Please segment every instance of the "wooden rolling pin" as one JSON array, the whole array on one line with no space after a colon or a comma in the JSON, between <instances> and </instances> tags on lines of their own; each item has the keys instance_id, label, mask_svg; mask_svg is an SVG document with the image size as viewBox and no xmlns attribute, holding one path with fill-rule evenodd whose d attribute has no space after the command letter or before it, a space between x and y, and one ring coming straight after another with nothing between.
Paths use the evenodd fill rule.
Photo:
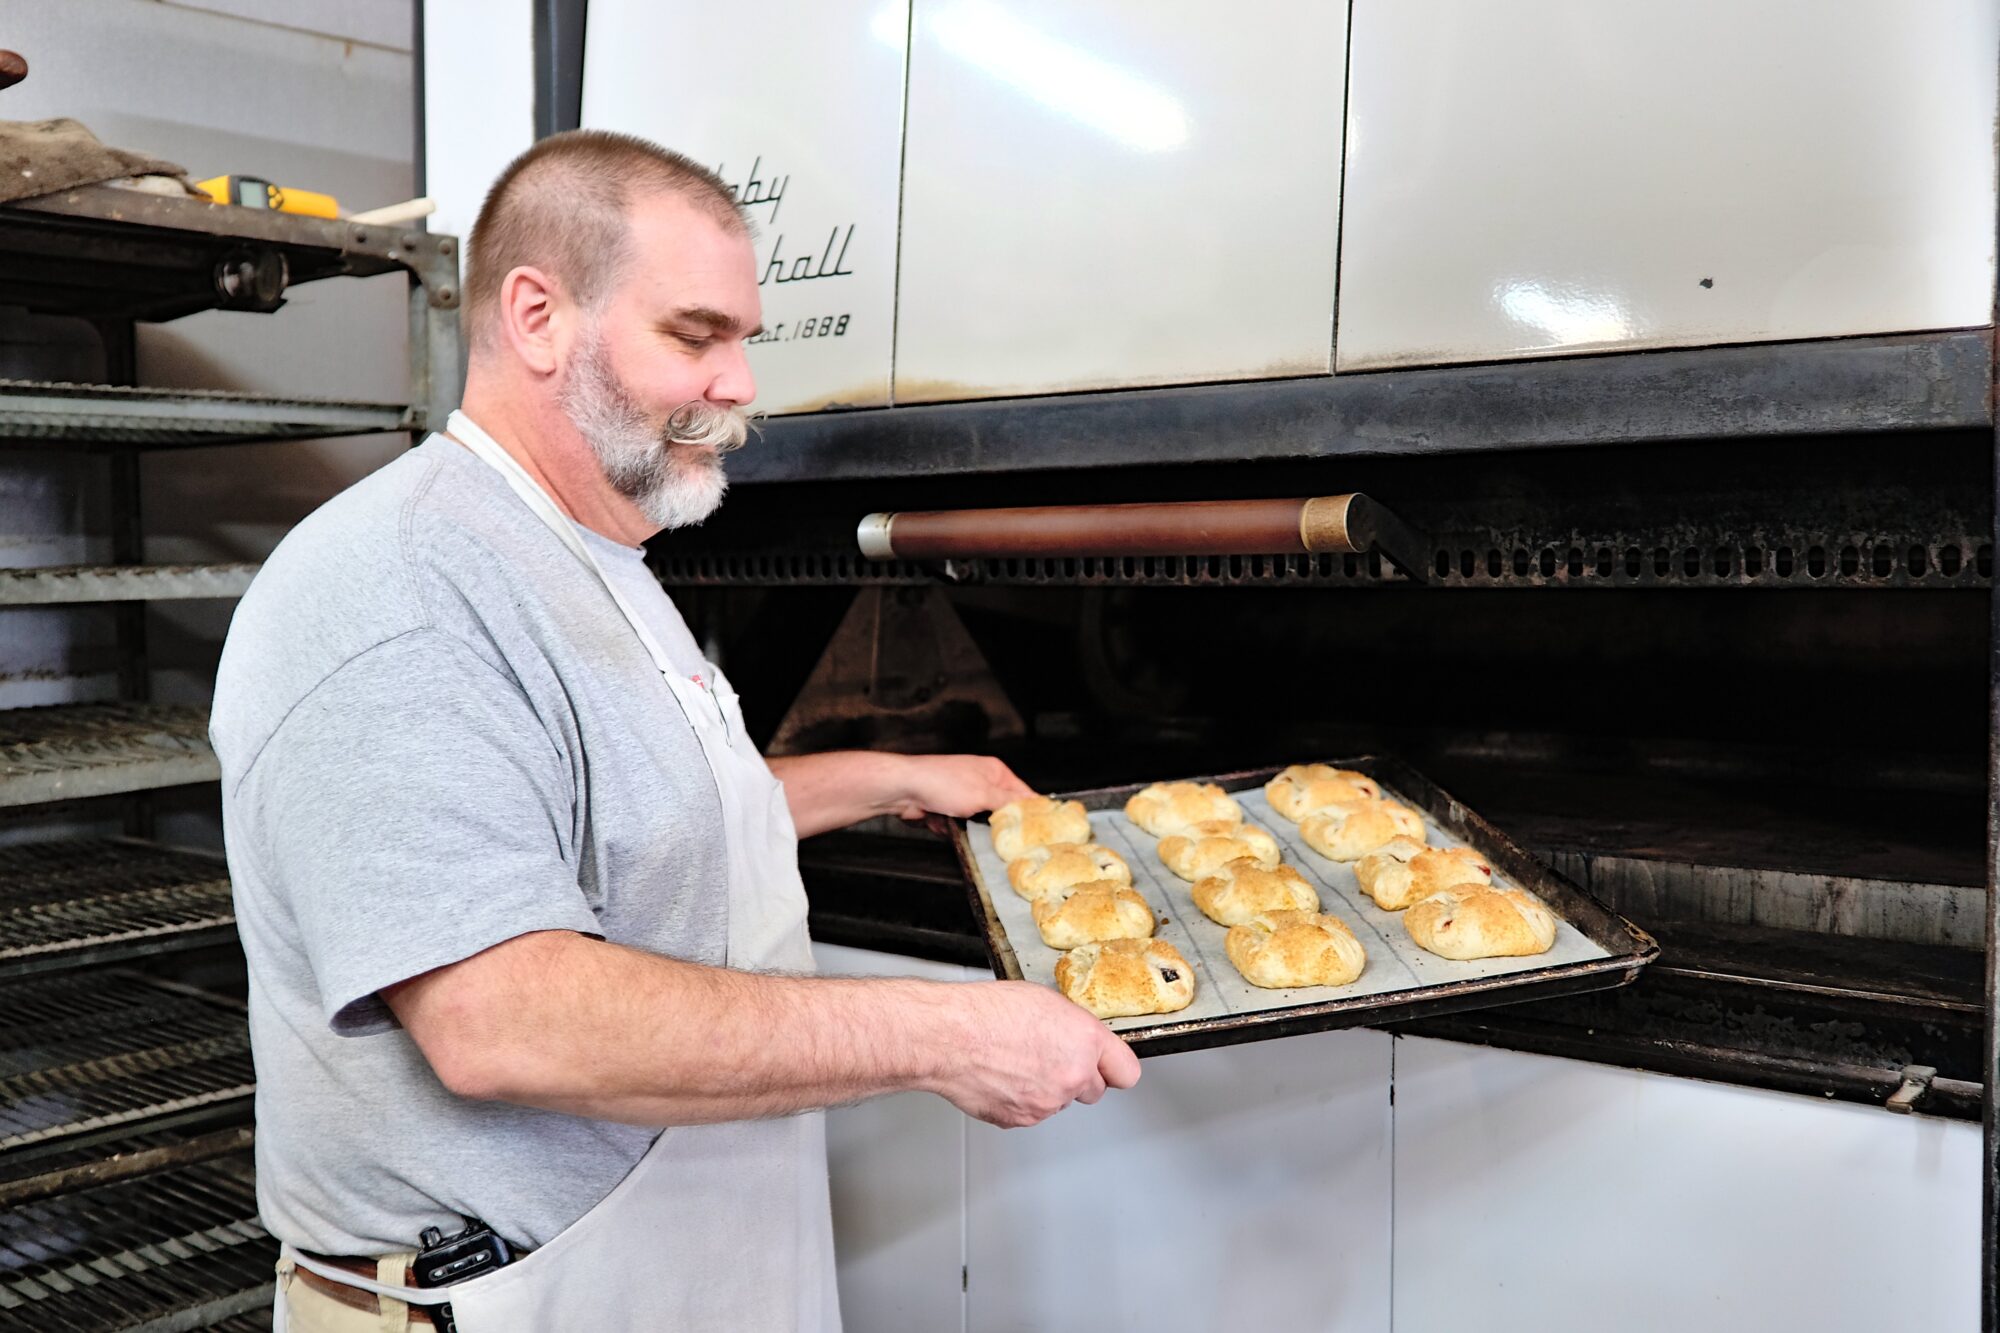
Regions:
<instances>
[{"instance_id":1,"label":"wooden rolling pin","mask_svg":"<svg viewBox=\"0 0 2000 1333\"><path fill-rule=\"evenodd\" d=\"M920 560L987 557L1020 557L1268 555L1379 552L1415 581L1424 581L1426 543L1420 535L1367 496L1358 493L1326 497L1033 507L869 514L856 530L860 550L867 558Z\"/></svg>"}]
</instances>

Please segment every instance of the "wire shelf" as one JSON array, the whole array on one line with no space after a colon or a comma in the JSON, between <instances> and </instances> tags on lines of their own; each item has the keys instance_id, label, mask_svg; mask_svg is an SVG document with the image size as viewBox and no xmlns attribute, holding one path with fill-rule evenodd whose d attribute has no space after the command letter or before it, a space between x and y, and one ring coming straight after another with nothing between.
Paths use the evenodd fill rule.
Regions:
<instances>
[{"instance_id":1,"label":"wire shelf","mask_svg":"<svg viewBox=\"0 0 2000 1333\"><path fill-rule=\"evenodd\" d=\"M215 857L128 839L97 839L0 846L0 977L212 943L231 937L234 919L226 866Z\"/></svg>"},{"instance_id":2,"label":"wire shelf","mask_svg":"<svg viewBox=\"0 0 2000 1333\"><path fill-rule=\"evenodd\" d=\"M110 702L26 708L0 712L0 808L152 789L218 779L220 768L206 738L207 714L201 709L136 702Z\"/></svg>"}]
</instances>

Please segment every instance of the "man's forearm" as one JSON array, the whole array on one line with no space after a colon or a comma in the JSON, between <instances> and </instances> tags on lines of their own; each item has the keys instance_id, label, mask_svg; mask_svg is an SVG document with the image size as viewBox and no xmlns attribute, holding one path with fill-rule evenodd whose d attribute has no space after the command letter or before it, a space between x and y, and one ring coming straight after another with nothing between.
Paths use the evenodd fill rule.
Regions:
<instances>
[{"instance_id":1,"label":"man's forearm","mask_svg":"<svg viewBox=\"0 0 2000 1333\"><path fill-rule=\"evenodd\" d=\"M904 780L905 757L873 751L838 751L768 759L768 765L785 786L788 805L801 839L897 811L908 799Z\"/></svg>"},{"instance_id":2,"label":"man's forearm","mask_svg":"<svg viewBox=\"0 0 2000 1333\"><path fill-rule=\"evenodd\" d=\"M772 977L696 965L564 932L543 932L510 941L472 960L478 979L425 993L422 978L393 989L389 999L448 1087L462 1095L513 1102L594 1118L652 1126L757 1118L843 1103L885 1092L932 1086L952 1027L947 983Z\"/></svg>"}]
</instances>

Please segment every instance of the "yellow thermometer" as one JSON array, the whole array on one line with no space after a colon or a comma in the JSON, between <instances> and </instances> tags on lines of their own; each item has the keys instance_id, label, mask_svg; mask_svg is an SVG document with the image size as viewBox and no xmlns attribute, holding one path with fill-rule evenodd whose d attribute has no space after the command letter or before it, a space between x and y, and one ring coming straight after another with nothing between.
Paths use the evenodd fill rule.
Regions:
<instances>
[{"instance_id":1,"label":"yellow thermometer","mask_svg":"<svg viewBox=\"0 0 2000 1333\"><path fill-rule=\"evenodd\" d=\"M338 218L340 214L336 199L329 194L279 186L260 178L238 175L224 175L197 182L196 188L214 202L326 218Z\"/></svg>"}]
</instances>

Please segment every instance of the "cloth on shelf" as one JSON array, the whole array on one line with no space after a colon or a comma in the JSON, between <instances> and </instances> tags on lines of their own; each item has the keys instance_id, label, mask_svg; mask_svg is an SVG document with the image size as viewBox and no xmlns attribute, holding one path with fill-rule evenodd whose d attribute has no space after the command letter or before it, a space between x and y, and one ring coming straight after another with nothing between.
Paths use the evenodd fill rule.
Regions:
<instances>
[{"instance_id":1,"label":"cloth on shelf","mask_svg":"<svg viewBox=\"0 0 2000 1333\"><path fill-rule=\"evenodd\" d=\"M85 125L68 117L39 121L0 121L0 203L35 197L82 185L141 178L140 189L162 187L162 193L196 195L180 166L145 154L104 145Z\"/></svg>"}]
</instances>

